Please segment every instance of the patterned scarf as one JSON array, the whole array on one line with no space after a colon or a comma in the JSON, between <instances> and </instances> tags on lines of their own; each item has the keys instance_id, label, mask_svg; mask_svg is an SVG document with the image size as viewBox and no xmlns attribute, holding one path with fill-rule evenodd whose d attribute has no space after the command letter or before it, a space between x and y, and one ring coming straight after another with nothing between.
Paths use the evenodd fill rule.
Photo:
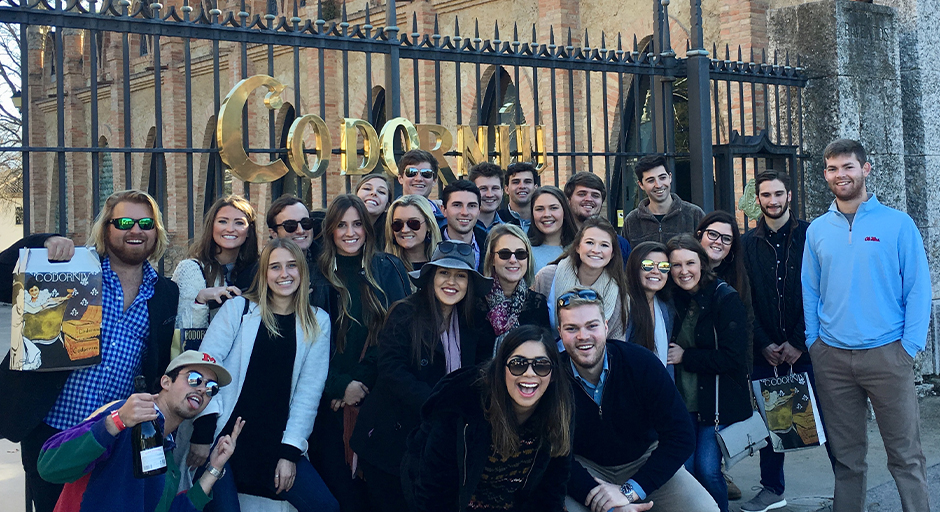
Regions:
<instances>
[{"instance_id":1,"label":"patterned scarf","mask_svg":"<svg viewBox=\"0 0 940 512\"><path fill-rule=\"evenodd\" d=\"M511 296L506 297L498 278L494 278L492 291L486 297L486 302L489 309L487 317L492 325L497 336L501 338L506 333L519 325L518 317L528 293L528 287L524 279L519 282Z\"/></svg>"},{"instance_id":2,"label":"patterned scarf","mask_svg":"<svg viewBox=\"0 0 940 512\"><path fill-rule=\"evenodd\" d=\"M624 330L622 315L618 310L620 305L620 288L605 270L592 285L588 286L603 297L605 309L605 317L609 323L608 338L624 340ZM577 286L584 286L579 279L572 258L568 257L558 262L554 282L555 299Z\"/></svg>"}]
</instances>

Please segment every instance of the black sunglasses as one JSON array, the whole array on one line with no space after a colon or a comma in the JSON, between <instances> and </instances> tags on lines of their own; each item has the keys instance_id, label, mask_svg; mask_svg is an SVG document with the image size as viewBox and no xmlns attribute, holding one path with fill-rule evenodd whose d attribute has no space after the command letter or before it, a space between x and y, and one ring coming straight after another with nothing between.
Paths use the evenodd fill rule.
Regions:
<instances>
[{"instance_id":1,"label":"black sunglasses","mask_svg":"<svg viewBox=\"0 0 940 512\"><path fill-rule=\"evenodd\" d=\"M443 241L438 244L438 250L445 255L455 251L464 256L472 254L473 250L472 245L465 243L456 243L452 241Z\"/></svg>"},{"instance_id":2,"label":"black sunglasses","mask_svg":"<svg viewBox=\"0 0 940 512\"><path fill-rule=\"evenodd\" d=\"M217 381L205 379L205 378L202 374L196 371L190 371L187 377L187 381L190 387L194 388L198 388L201 384L205 383L206 394L210 397L214 397L220 391L220 387Z\"/></svg>"},{"instance_id":3,"label":"black sunglasses","mask_svg":"<svg viewBox=\"0 0 940 512\"><path fill-rule=\"evenodd\" d=\"M531 365L534 372L537 376L544 377L548 376L553 371L553 364L548 358L542 357L534 359L529 359L519 356L514 356L505 364L509 371L514 376L523 376Z\"/></svg>"},{"instance_id":4,"label":"black sunglasses","mask_svg":"<svg viewBox=\"0 0 940 512\"><path fill-rule=\"evenodd\" d=\"M127 217L123 217L121 218L114 218L108 221L112 225L119 230L129 230L133 228L136 223L139 226L141 230L149 231L155 228L155 220L152 218L147 218L135 219Z\"/></svg>"},{"instance_id":5,"label":"black sunglasses","mask_svg":"<svg viewBox=\"0 0 940 512\"><path fill-rule=\"evenodd\" d=\"M671 263L667 261L663 261L655 262L652 260L646 259L641 261L641 269L646 272L651 272L654 268L658 268L661 272L666 273L670 271L671 267Z\"/></svg>"},{"instance_id":6,"label":"black sunglasses","mask_svg":"<svg viewBox=\"0 0 940 512\"><path fill-rule=\"evenodd\" d=\"M417 231L422 226L423 222L417 219L409 219L406 221L399 219L395 219L391 224L391 229L395 232L400 232L406 225L413 231Z\"/></svg>"},{"instance_id":7,"label":"black sunglasses","mask_svg":"<svg viewBox=\"0 0 940 512\"><path fill-rule=\"evenodd\" d=\"M731 245L733 241L732 235L728 235L722 234L717 231L710 229L705 229L705 233L708 238L712 241L716 241L720 239L723 245Z\"/></svg>"},{"instance_id":8,"label":"black sunglasses","mask_svg":"<svg viewBox=\"0 0 940 512\"><path fill-rule=\"evenodd\" d=\"M420 169L413 167L409 167L404 170L404 175L409 178L413 178L419 174L425 179L433 179L435 175L434 171L430 169Z\"/></svg>"},{"instance_id":9,"label":"black sunglasses","mask_svg":"<svg viewBox=\"0 0 940 512\"><path fill-rule=\"evenodd\" d=\"M508 249L504 249L494 252L501 260L509 260L513 256L515 256L517 260L526 260L528 257L528 251L525 249L519 249L515 251L512 251Z\"/></svg>"},{"instance_id":10,"label":"black sunglasses","mask_svg":"<svg viewBox=\"0 0 940 512\"><path fill-rule=\"evenodd\" d=\"M292 233L296 231L298 224L304 231L312 229L314 223L312 219L308 217L298 220L287 220L281 223L275 225L275 229L282 226L286 233Z\"/></svg>"},{"instance_id":11,"label":"black sunglasses","mask_svg":"<svg viewBox=\"0 0 940 512\"><path fill-rule=\"evenodd\" d=\"M575 300L579 298L589 301L598 301L598 294L593 290L582 290L577 292L568 292L557 298L558 307L567 307L571 304L572 300Z\"/></svg>"}]
</instances>

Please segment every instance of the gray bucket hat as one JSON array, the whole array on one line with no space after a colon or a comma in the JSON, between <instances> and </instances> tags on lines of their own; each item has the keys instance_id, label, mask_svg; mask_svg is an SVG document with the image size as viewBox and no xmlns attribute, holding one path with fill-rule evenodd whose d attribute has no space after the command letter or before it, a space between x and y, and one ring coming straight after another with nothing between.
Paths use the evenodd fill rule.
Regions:
<instances>
[{"instance_id":1,"label":"gray bucket hat","mask_svg":"<svg viewBox=\"0 0 940 512\"><path fill-rule=\"evenodd\" d=\"M430 261L424 264L420 270L409 272L412 281L417 288L422 288L426 286L431 276L435 273L437 268L445 268L467 270L478 297L482 297L492 290L492 278L485 277L477 271L474 265L475 261L474 253L471 245L461 241L446 240L439 243L434 252Z\"/></svg>"}]
</instances>

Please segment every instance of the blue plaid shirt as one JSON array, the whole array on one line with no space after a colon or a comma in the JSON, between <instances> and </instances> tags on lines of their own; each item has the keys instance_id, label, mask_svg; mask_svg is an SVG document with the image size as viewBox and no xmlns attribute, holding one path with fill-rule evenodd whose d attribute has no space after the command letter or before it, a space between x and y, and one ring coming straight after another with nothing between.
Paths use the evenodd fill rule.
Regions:
<instances>
[{"instance_id":1,"label":"blue plaid shirt","mask_svg":"<svg viewBox=\"0 0 940 512\"><path fill-rule=\"evenodd\" d=\"M129 308L124 312L123 289L116 273L111 270L109 257L102 259L102 296L101 363L92 367L73 371L67 380L57 400L45 419L45 423L57 429L63 430L74 426L82 421L103 405L113 401L125 399L134 392L133 380L139 373L149 334L149 318L147 301L153 297L158 275L148 262L143 262L143 279L137 295Z\"/></svg>"}]
</instances>

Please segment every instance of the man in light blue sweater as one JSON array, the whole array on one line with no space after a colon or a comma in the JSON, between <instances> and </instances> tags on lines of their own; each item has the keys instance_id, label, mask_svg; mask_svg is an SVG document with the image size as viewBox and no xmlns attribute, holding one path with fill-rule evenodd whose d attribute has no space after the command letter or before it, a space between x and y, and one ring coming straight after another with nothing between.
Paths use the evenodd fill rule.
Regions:
<instances>
[{"instance_id":1,"label":"man in light blue sweater","mask_svg":"<svg viewBox=\"0 0 940 512\"><path fill-rule=\"evenodd\" d=\"M815 367L820 406L825 417L835 471L834 512L865 511L867 438L866 433L867 398L871 401L888 456L888 467L897 484L904 512L929 511L924 454L921 448L918 406L914 389L913 359L925 346L931 309L932 286L922 237L912 219L905 213L882 205L866 188L865 180L871 171L864 148L856 141L842 139L832 142L824 151L826 181L836 198L826 214L814 220L808 229L802 267L802 279L807 346Z\"/></svg>"}]
</instances>

